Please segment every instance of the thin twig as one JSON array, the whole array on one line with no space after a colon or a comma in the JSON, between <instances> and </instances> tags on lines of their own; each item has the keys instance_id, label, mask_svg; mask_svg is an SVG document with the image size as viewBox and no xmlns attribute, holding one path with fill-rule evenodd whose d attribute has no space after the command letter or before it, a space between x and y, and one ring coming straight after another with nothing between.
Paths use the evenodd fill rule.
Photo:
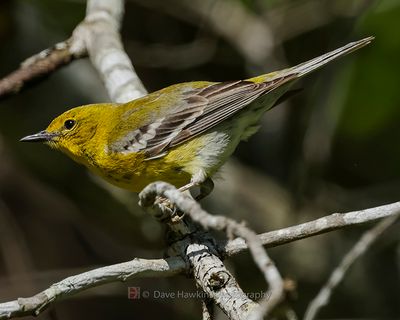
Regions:
<instances>
[{"instance_id":1,"label":"thin twig","mask_svg":"<svg viewBox=\"0 0 400 320\"><path fill-rule=\"evenodd\" d=\"M0 80L0 99L19 92L29 84L44 78L63 66L69 64L72 60L83 57L88 54L94 66L98 71L105 84L108 94L113 102L126 102L144 96L147 92L134 69L130 60L124 50L120 37L119 30L124 10L124 0L88 0L86 17L73 31L71 38L41 52L33 56L22 63L20 68Z\"/></svg>"},{"instance_id":2,"label":"thin twig","mask_svg":"<svg viewBox=\"0 0 400 320\"><path fill-rule=\"evenodd\" d=\"M130 261L118 264L107 266L69 277L59 282L54 284L47 289L29 298L20 298L16 300L0 304L0 319L9 319L29 315L33 315L37 316L40 313L52 303L61 298L79 293L84 290L111 282L124 281L134 278L153 277L163 277L172 276L183 272L186 268L186 264L184 260L179 257L171 257L173 258L148 260L136 258Z\"/></svg>"},{"instance_id":3,"label":"thin twig","mask_svg":"<svg viewBox=\"0 0 400 320\"><path fill-rule=\"evenodd\" d=\"M336 213L305 223L269 232L263 233L258 235L261 239L262 244L267 247L273 247L328 232L347 227L362 224L386 217L392 216L400 211L400 202L393 203L372 208L344 213ZM227 256L231 256L248 249L245 240L241 238L238 238L221 244L221 251Z\"/></svg>"},{"instance_id":4,"label":"thin twig","mask_svg":"<svg viewBox=\"0 0 400 320\"><path fill-rule=\"evenodd\" d=\"M391 216L395 218L400 209L400 202L395 203L369 209L340 214L336 213L322 218L299 225L262 234L258 236L266 247L281 245L325 232L331 231L346 227L350 225L356 225ZM136 259L132 261L97 269L63 280L58 283L67 283L72 284L66 294L71 295L84 290L110 282L118 281L128 274L131 278L143 276L167 276L187 271L185 262L182 258L176 257L163 260L148 260ZM0 304L0 319L7 319L28 314L32 314L39 305L29 305L21 304L25 300L17 300ZM232 256L247 249L246 244L243 239L235 239L220 247L223 253L228 256ZM59 293L56 298L62 298L65 294ZM25 301L34 301L36 300L32 297ZM295 233L293 237L287 235L291 232ZM78 279L86 279L86 284ZM151 266L146 270L146 266ZM162 265L166 268L162 270ZM56 285L52 285L48 290ZM96 278L92 279L95 274ZM341 216L340 220L337 216ZM154 265L151 261L155 261ZM139 272L138 266L141 268Z\"/></svg>"},{"instance_id":5,"label":"thin twig","mask_svg":"<svg viewBox=\"0 0 400 320\"><path fill-rule=\"evenodd\" d=\"M399 211L398 213L385 219L369 230L365 232L355 245L352 248L343 258L339 265L334 270L326 283L322 288L314 299L310 303L305 313L304 320L313 320L322 307L328 304L331 296L334 290L341 282L349 269L358 258L362 256L387 228L396 222L399 217Z\"/></svg>"},{"instance_id":6,"label":"thin twig","mask_svg":"<svg viewBox=\"0 0 400 320\"><path fill-rule=\"evenodd\" d=\"M61 67L68 64L73 60L85 56L86 51L83 47L76 51L71 50L71 39L63 41L29 58L22 63L19 69L14 71L0 80L0 100L19 92L30 84L44 78Z\"/></svg>"}]
</instances>

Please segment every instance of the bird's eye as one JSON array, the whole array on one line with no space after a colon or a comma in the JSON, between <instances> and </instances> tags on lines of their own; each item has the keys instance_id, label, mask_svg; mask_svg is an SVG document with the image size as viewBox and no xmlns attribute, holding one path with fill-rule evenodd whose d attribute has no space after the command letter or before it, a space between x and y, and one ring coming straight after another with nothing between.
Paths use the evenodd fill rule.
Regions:
<instances>
[{"instance_id":1,"label":"bird's eye","mask_svg":"<svg viewBox=\"0 0 400 320\"><path fill-rule=\"evenodd\" d=\"M76 122L77 121L73 120L69 119L70 120L66 120L64 123L64 127L68 130L72 129L75 126Z\"/></svg>"}]
</instances>

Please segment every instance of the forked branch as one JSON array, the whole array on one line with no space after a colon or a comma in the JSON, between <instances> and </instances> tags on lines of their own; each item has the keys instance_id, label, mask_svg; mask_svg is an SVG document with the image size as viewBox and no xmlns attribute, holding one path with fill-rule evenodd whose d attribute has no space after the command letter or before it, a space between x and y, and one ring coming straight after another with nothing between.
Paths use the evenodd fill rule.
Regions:
<instances>
[{"instance_id":1,"label":"forked branch","mask_svg":"<svg viewBox=\"0 0 400 320\"><path fill-rule=\"evenodd\" d=\"M136 259L124 263L93 270L64 279L39 294L29 298L23 298L0 304L0 319L9 319L21 316L40 313L45 307L59 299L76 294L82 291L110 282L121 281L137 277L165 277L188 272L187 265L182 257L172 257L171 258L154 260ZM257 235L265 247L277 246L320 234L356 225L372 222L385 217L396 217L400 211L400 201L387 205L345 213L337 213L302 224ZM218 251L225 256L231 256L248 249L244 239L240 238L218 244Z\"/></svg>"}]
</instances>

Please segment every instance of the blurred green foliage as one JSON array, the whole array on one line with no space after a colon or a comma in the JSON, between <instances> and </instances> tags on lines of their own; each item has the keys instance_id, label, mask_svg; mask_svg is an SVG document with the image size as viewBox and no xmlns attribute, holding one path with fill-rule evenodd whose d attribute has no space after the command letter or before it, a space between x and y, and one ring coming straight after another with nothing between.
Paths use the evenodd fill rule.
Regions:
<instances>
[{"instance_id":1,"label":"blurred green foliage","mask_svg":"<svg viewBox=\"0 0 400 320\"><path fill-rule=\"evenodd\" d=\"M350 80L339 78L334 89L339 94L347 92L339 124L336 154L347 155L341 158L341 166L345 165L343 161L356 163L356 167L353 169L362 180L371 183L398 179L400 172L400 150L396 147L397 141L400 141L400 133L398 129L400 116L399 73L399 62L398 55L400 51L400 38L389 31L396 30L399 26L400 2L382 1L369 10L366 14L357 24L357 33L374 35L376 38L372 47L359 53L356 58L350 72L346 75Z\"/></svg>"}]
</instances>

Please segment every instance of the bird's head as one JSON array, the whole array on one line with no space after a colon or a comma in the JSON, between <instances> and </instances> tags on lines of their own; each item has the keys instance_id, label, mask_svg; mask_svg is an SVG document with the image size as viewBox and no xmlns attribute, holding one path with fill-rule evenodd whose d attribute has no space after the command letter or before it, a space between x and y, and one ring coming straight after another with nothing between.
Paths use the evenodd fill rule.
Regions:
<instances>
[{"instance_id":1,"label":"bird's head","mask_svg":"<svg viewBox=\"0 0 400 320\"><path fill-rule=\"evenodd\" d=\"M25 142L42 142L65 153L78 162L82 162L84 156L87 152L88 145L94 145L97 143L93 139L104 116L108 109L106 104L93 104L74 108L67 111L54 119L45 130L39 132L25 137L19 140Z\"/></svg>"}]
</instances>

